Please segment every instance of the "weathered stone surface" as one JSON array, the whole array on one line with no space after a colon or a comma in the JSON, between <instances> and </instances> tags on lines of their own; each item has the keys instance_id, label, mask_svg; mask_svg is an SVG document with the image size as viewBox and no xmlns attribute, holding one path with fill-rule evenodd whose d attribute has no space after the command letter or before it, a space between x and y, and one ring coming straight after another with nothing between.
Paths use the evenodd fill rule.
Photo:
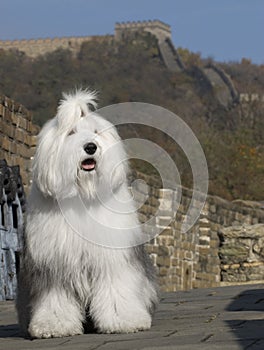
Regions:
<instances>
[{"instance_id":1,"label":"weathered stone surface","mask_svg":"<svg viewBox=\"0 0 264 350\"><path fill-rule=\"evenodd\" d=\"M241 239L245 238L256 239L264 237L264 224L257 224L255 225L242 225L234 227L228 227L224 228L220 231L224 236L224 237L229 239L232 238L237 239L237 238Z\"/></svg>"},{"instance_id":2,"label":"weathered stone surface","mask_svg":"<svg viewBox=\"0 0 264 350\"><path fill-rule=\"evenodd\" d=\"M230 227L222 229L220 234L222 243L219 252L222 266L221 269L221 276L223 281L234 282L240 282L256 280L262 280L264 276L264 250L263 246L264 242L264 224L257 224L257 225Z\"/></svg>"},{"instance_id":3,"label":"weathered stone surface","mask_svg":"<svg viewBox=\"0 0 264 350\"><path fill-rule=\"evenodd\" d=\"M195 290L185 292L165 293L161 295L161 302L155 314L152 328L148 331L131 334L87 334L71 337L62 338L26 340L20 337L14 310L14 304L10 302L0 302L0 350L16 350L45 349L54 350L59 348L73 350L89 349L94 350L176 350L188 350L192 349L199 350L220 350L224 349L233 350L247 349L262 350L264 343L264 322L263 285L248 285Z\"/></svg>"},{"instance_id":4,"label":"weathered stone surface","mask_svg":"<svg viewBox=\"0 0 264 350\"><path fill-rule=\"evenodd\" d=\"M232 201L232 203L237 204L240 206L241 206L247 207L255 209L259 209L263 208L263 203L258 202L254 201L244 200L239 199Z\"/></svg>"},{"instance_id":5,"label":"weathered stone surface","mask_svg":"<svg viewBox=\"0 0 264 350\"><path fill-rule=\"evenodd\" d=\"M243 245L237 245L231 244L233 245L225 245L220 248L220 255L222 263L225 264L229 263L231 264L238 263L241 261L246 261L248 257L249 253L249 248Z\"/></svg>"}]
</instances>

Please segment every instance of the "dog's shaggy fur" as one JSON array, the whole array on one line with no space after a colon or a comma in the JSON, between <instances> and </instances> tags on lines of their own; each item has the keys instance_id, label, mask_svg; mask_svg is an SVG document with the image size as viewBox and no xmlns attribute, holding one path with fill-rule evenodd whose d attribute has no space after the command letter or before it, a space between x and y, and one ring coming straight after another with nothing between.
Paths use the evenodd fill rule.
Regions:
<instances>
[{"instance_id":1,"label":"dog's shaggy fur","mask_svg":"<svg viewBox=\"0 0 264 350\"><path fill-rule=\"evenodd\" d=\"M86 325L92 323L97 332L134 332L150 328L152 312L157 302L157 292L153 267L143 247L133 242L133 232L141 234L133 204L127 200L129 195L126 179L127 165L125 161L126 154L116 130L113 125L89 109L89 105L95 105L95 94L87 90L79 90L72 94L65 95L59 106L57 115L44 126L39 136L38 144L33 166L33 183L28 202L24 249L21 259L21 267L19 276L17 306L19 321L23 333L33 338L63 337L83 333ZM77 219L79 214L74 202L80 196L94 218L86 225L87 235L79 235L67 221L60 208L60 202L67 200ZM114 225L123 229L121 248L113 248L116 242L111 246L106 227L109 227L109 235L115 236L110 227ZM111 210L111 204L114 198L124 199L120 207L127 210ZM89 240L89 232L94 237L99 237L100 245ZM111 156L103 157L108 149ZM104 238L107 243L104 247Z\"/></svg>"}]
</instances>

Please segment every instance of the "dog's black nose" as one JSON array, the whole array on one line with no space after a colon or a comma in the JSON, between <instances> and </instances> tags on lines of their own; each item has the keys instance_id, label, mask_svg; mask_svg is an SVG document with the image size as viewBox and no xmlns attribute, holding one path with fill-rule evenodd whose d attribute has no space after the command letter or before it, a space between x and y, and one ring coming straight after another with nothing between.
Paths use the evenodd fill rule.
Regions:
<instances>
[{"instance_id":1,"label":"dog's black nose","mask_svg":"<svg viewBox=\"0 0 264 350\"><path fill-rule=\"evenodd\" d=\"M97 147L96 144L95 144L91 142L87 143L85 146L84 144L84 149L87 154L92 155L96 152Z\"/></svg>"}]
</instances>

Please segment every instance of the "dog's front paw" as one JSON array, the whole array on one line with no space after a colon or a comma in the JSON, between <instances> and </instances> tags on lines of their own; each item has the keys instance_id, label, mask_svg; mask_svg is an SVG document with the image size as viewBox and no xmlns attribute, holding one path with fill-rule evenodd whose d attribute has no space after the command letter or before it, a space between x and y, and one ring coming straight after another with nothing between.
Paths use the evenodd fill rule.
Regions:
<instances>
[{"instance_id":1,"label":"dog's front paw","mask_svg":"<svg viewBox=\"0 0 264 350\"><path fill-rule=\"evenodd\" d=\"M105 319L101 320L97 326L98 331L101 333L133 333L149 329L151 326L151 316L149 315L145 315L144 317L140 318L134 318L136 319L130 318L129 320L129 316L126 318L114 317L111 319Z\"/></svg>"},{"instance_id":2,"label":"dog's front paw","mask_svg":"<svg viewBox=\"0 0 264 350\"><path fill-rule=\"evenodd\" d=\"M30 324L28 330L30 337L35 338L43 338L64 337L71 336L84 333L81 325L77 326L76 325L64 324L61 322L57 322L55 323L50 320L46 320L48 321L40 321L32 323L32 321Z\"/></svg>"}]
</instances>

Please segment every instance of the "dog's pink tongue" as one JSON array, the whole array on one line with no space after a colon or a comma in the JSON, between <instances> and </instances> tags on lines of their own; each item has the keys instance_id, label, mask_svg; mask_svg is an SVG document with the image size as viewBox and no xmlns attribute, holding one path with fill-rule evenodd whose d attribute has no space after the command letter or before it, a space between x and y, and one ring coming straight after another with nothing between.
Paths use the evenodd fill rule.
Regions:
<instances>
[{"instance_id":1,"label":"dog's pink tongue","mask_svg":"<svg viewBox=\"0 0 264 350\"><path fill-rule=\"evenodd\" d=\"M96 161L93 159L87 159L83 161L81 165L82 169L86 171L90 171L94 169L95 169Z\"/></svg>"},{"instance_id":2,"label":"dog's pink tongue","mask_svg":"<svg viewBox=\"0 0 264 350\"><path fill-rule=\"evenodd\" d=\"M82 164L82 168L86 170L91 170L95 168L95 164L93 163L89 164Z\"/></svg>"}]
</instances>

